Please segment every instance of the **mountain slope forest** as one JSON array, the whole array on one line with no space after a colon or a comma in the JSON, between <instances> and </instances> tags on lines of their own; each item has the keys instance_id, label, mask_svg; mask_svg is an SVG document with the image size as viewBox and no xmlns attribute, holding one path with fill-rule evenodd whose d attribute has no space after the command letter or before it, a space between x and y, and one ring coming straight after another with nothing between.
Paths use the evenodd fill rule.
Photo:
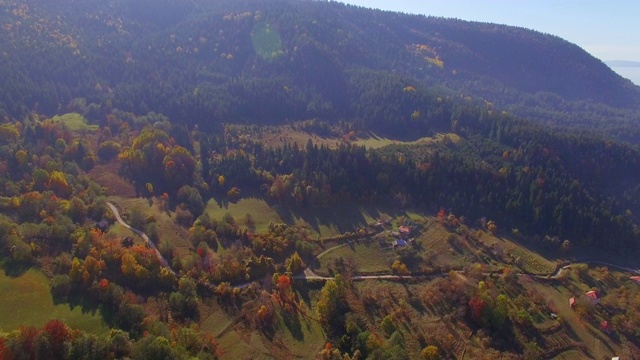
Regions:
<instances>
[{"instance_id":1,"label":"mountain slope forest","mask_svg":"<svg viewBox=\"0 0 640 360\"><path fill-rule=\"evenodd\" d=\"M350 359L467 358L508 359L640 357L639 287L628 279L640 249L640 89L573 44L554 36L520 28L371 10L334 2L289 0L239 1L169 0L0 0L0 267L0 311L27 311L24 320L0 316L0 359L74 359L301 358ZM39 321L60 304L69 305L74 329L60 320ZM597 290L602 302L594 304L582 294ZM149 236L139 238L130 226ZM27 309L15 308L18 297ZM570 295L578 300L568 308Z\"/></svg>"},{"instance_id":2,"label":"mountain slope forest","mask_svg":"<svg viewBox=\"0 0 640 360\"><path fill-rule=\"evenodd\" d=\"M209 127L226 122L271 123L316 117L324 120L357 119L360 129L404 132L415 109L425 114L431 106L422 98L438 93L487 103L512 113L553 125L586 128L627 140L636 140L635 125L638 119L638 87L614 73L605 64L574 45L554 36L520 28L369 10L333 2L303 1L176 1L168 0L120 1L3 1L0 15L4 27L1 81L0 103L8 116L20 117L33 110L52 115L80 96L89 103L104 104L135 113L159 112L184 123ZM392 91L395 82L407 83L418 91L413 100Z\"/></svg>"}]
</instances>

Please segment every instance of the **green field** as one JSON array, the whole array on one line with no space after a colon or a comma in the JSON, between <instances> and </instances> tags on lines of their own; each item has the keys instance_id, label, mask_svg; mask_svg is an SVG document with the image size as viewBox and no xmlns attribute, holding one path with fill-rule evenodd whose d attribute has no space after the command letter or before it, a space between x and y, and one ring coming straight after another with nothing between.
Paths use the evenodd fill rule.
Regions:
<instances>
[{"instance_id":1,"label":"green field","mask_svg":"<svg viewBox=\"0 0 640 360\"><path fill-rule=\"evenodd\" d=\"M216 337L219 344L219 352L222 359L269 359L280 358L315 359L318 352L326 343L325 333L319 323L308 316L299 315L286 321L279 311L275 326L277 330L274 339L268 339L268 335L254 329L236 318L227 314L215 304L211 311L200 323L200 330Z\"/></svg>"},{"instance_id":2,"label":"green field","mask_svg":"<svg viewBox=\"0 0 640 360\"><path fill-rule=\"evenodd\" d=\"M180 254L186 254L191 246L186 230L176 225L172 217L173 213L162 211L158 200L154 199L150 201L144 198L130 198L118 196L109 196L108 200L116 204L121 210L121 216L124 217L124 213L135 207L139 208L145 217L152 216L155 220L158 227L158 231L161 241L166 240L172 242ZM115 222L108 231L120 237L131 236L137 241L140 241L139 237L129 230Z\"/></svg>"},{"instance_id":3,"label":"green field","mask_svg":"<svg viewBox=\"0 0 640 360\"><path fill-rule=\"evenodd\" d=\"M59 122L63 123L65 127L74 132L79 132L94 131L98 129L98 125L88 125L88 121L81 115L77 113L68 113L63 115L53 117L53 122Z\"/></svg>"},{"instance_id":4,"label":"green field","mask_svg":"<svg viewBox=\"0 0 640 360\"><path fill-rule=\"evenodd\" d=\"M400 145L404 145L423 144L430 143L436 141L442 141L446 136L452 141L457 143L460 139L459 135L453 134L439 134L433 137L424 137L411 141L405 141L387 138L378 136L374 133L370 133L368 138L360 138L352 143L356 144L354 145L364 146L368 149L374 149L386 146L395 144Z\"/></svg>"},{"instance_id":5,"label":"green field","mask_svg":"<svg viewBox=\"0 0 640 360\"><path fill-rule=\"evenodd\" d=\"M72 328L95 334L108 334L109 328L103 321L99 313L83 313L81 307L70 308L69 304L54 304L49 288L49 283L44 274L35 270L30 270L16 278L9 277L2 271L0 275L0 329L7 332L17 329L20 325L41 327L46 324L49 320L58 319L63 321Z\"/></svg>"},{"instance_id":6,"label":"green field","mask_svg":"<svg viewBox=\"0 0 640 360\"><path fill-rule=\"evenodd\" d=\"M399 215L406 215L406 213L397 211L393 206L364 206L348 203L322 208L307 209L282 207L272 207L265 200L254 198L244 198L235 203L229 203L221 205L214 200L209 201L206 210L213 219L220 219L228 212L234 217L240 226L246 226L246 214L250 213L255 221L255 232L266 231L270 222L279 223L295 224L305 226L315 235L321 238L335 236L378 221L381 216L391 217Z\"/></svg>"},{"instance_id":7,"label":"green field","mask_svg":"<svg viewBox=\"0 0 640 360\"><path fill-rule=\"evenodd\" d=\"M271 207L264 200L255 198L244 198L235 203L228 203L221 206L213 199L208 202L205 211L214 219L220 219L228 212L234 217L240 226L245 226L246 214L251 214L255 222L255 232L261 232L266 231L270 222L277 223L282 223L283 221L278 214L276 210Z\"/></svg>"},{"instance_id":8,"label":"green field","mask_svg":"<svg viewBox=\"0 0 640 360\"><path fill-rule=\"evenodd\" d=\"M319 259L320 267L316 272L323 275L329 275L328 269L333 262L340 257L345 259L352 258L357 265L357 271L361 273L382 272L392 272L390 267L396 256L396 252L392 249L382 250L376 241L365 243L361 243L339 247L327 253Z\"/></svg>"}]
</instances>

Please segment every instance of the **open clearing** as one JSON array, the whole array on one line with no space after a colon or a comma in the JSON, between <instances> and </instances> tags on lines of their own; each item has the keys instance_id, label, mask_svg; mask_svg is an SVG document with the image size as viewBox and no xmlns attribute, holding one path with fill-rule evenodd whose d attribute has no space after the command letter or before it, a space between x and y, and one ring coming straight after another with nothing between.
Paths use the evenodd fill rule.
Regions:
<instances>
[{"instance_id":1,"label":"open clearing","mask_svg":"<svg viewBox=\"0 0 640 360\"><path fill-rule=\"evenodd\" d=\"M390 145L407 145L426 144L443 141L451 141L455 143L459 142L462 139L456 134L451 133L443 134L438 134L432 137L423 137L415 140L407 141L387 138L378 136L374 133L370 132L369 137L359 138L351 143L361 146L366 146L367 149L374 149Z\"/></svg>"},{"instance_id":2,"label":"open clearing","mask_svg":"<svg viewBox=\"0 0 640 360\"><path fill-rule=\"evenodd\" d=\"M340 258L347 259L352 259L357 265L357 273L366 273L391 272L391 264L396 256L396 252L390 248L385 250L381 249L377 242L371 242L351 244L336 249L328 253L319 259L320 267L318 270L314 270L318 275L329 276L333 275L330 270L331 264Z\"/></svg>"},{"instance_id":3,"label":"open clearing","mask_svg":"<svg viewBox=\"0 0 640 360\"><path fill-rule=\"evenodd\" d=\"M109 328L103 321L99 313L83 313L81 307L70 308L69 304L54 304L49 288L49 282L45 275L38 271L32 269L18 277L8 277L4 272L0 272L0 329L7 332L17 329L20 325L41 327L54 318L63 321L72 328L82 330L94 334L100 335L108 333Z\"/></svg>"},{"instance_id":4,"label":"open clearing","mask_svg":"<svg viewBox=\"0 0 640 360\"><path fill-rule=\"evenodd\" d=\"M107 189L108 195L134 198L136 194L134 186L129 182L118 175L118 170L119 166L116 160L106 164L96 164L93 169L87 175L94 181Z\"/></svg>"},{"instance_id":5,"label":"open clearing","mask_svg":"<svg viewBox=\"0 0 640 360\"><path fill-rule=\"evenodd\" d=\"M236 321L215 304L212 310L200 323L200 330L216 337L219 343L219 351L223 358L236 359L267 359L280 358L315 359L318 352L326 343L325 334L317 321L298 315L290 319L283 319L280 313L275 326L278 330L274 338L269 340L265 334L250 327L240 321Z\"/></svg>"},{"instance_id":6,"label":"open clearing","mask_svg":"<svg viewBox=\"0 0 640 360\"><path fill-rule=\"evenodd\" d=\"M187 230L182 228L174 223L171 212L161 211L159 200L155 199L135 198L127 198L119 196L109 196L108 200L114 203L120 208L123 213L127 213L132 209L137 207L143 213L145 217L153 217L158 227L158 233L160 237L160 241L170 241L175 246L179 256L187 254L192 246L188 240ZM133 236L138 240L136 236L129 230L116 223L111 226L109 231L121 236Z\"/></svg>"},{"instance_id":7,"label":"open clearing","mask_svg":"<svg viewBox=\"0 0 640 360\"><path fill-rule=\"evenodd\" d=\"M227 212L232 215L240 226L246 226L246 214L251 214L255 222L255 232L266 231L270 222L292 224L305 226L311 231L313 235L322 238L336 236L376 222L382 217L391 217L401 215L407 215L407 213L392 206L375 205L363 206L348 203L322 208L306 209L270 206L265 200L257 198L244 198L235 203L226 203L222 205L212 199L207 203L206 210L213 219L221 219Z\"/></svg>"},{"instance_id":8,"label":"open clearing","mask_svg":"<svg viewBox=\"0 0 640 360\"><path fill-rule=\"evenodd\" d=\"M241 132L251 136L255 140L257 140L266 146L274 148L284 146L285 143L290 144L296 143L301 147L305 146L309 140L315 145L331 148L336 148L346 140L340 137L323 137L296 129L288 124L283 126L269 126L261 127L259 132L246 127ZM437 134L431 137L423 137L416 139L394 139L379 136L372 132L367 133L349 142L359 146L365 146L369 149L374 149L390 145L402 145L425 144L443 141L451 141L457 143L462 139L458 135L453 133Z\"/></svg>"},{"instance_id":9,"label":"open clearing","mask_svg":"<svg viewBox=\"0 0 640 360\"><path fill-rule=\"evenodd\" d=\"M237 223L242 226L246 226L246 215L250 213L255 221L255 232L261 232L266 231L270 222L277 223L282 223L283 221L275 210L264 200L256 198L244 198L235 203L228 203L223 205L219 204L213 199L209 201L206 207L206 211L212 219L220 219L228 212L235 218Z\"/></svg>"},{"instance_id":10,"label":"open clearing","mask_svg":"<svg viewBox=\"0 0 640 360\"><path fill-rule=\"evenodd\" d=\"M53 117L52 121L63 123L65 127L74 132L85 132L94 131L98 129L98 125L88 125L88 121L81 115L77 113L69 113L62 115Z\"/></svg>"}]
</instances>

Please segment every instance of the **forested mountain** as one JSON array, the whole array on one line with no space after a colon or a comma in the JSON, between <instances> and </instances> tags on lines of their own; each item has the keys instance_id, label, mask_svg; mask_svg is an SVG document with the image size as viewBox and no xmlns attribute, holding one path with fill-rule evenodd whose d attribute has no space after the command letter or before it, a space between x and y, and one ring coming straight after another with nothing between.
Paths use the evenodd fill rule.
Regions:
<instances>
[{"instance_id":1,"label":"forested mountain","mask_svg":"<svg viewBox=\"0 0 640 360\"><path fill-rule=\"evenodd\" d=\"M287 0L0 0L0 289L0 359L234 359L238 358L407 359L504 359L640 357L639 281L627 275L640 250L640 90L583 50L557 37L520 28L363 9L335 2ZM61 316L60 309L72 312L68 320L37 321ZM99 330L92 326L96 316L104 320Z\"/></svg>"},{"instance_id":2,"label":"forested mountain","mask_svg":"<svg viewBox=\"0 0 640 360\"><path fill-rule=\"evenodd\" d=\"M413 114L430 112L439 97L461 98L555 125L595 129L626 140L636 140L640 89L575 45L554 36L520 28L371 10L332 2L280 0L264 1L143 0L82 1L6 0L0 1L2 64L0 68L0 107L7 115L18 118L33 110L48 114L65 111L74 98L102 105L87 116L99 119L113 107L137 113L161 112L175 121L209 127L226 122L273 123L317 117L329 121L347 119L366 130L405 132Z\"/></svg>"}]
</instances>

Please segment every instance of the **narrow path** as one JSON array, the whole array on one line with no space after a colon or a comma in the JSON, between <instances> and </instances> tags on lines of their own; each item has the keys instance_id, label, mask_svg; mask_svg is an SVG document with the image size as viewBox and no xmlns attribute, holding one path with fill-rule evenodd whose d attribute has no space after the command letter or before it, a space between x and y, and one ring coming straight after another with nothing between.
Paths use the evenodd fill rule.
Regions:
<instances>
[{"instance_id":1,"label":"narrow path","mask_svg":"<svg viewBox=\"0 0 640 360\"><path fill-rule=\"evenodd\" d=\"M115 216L117 221L123 226L129 229L138 235L144 240L148 247L154 250L158 259L162 265L168 269L175 275L176 275L175 271L170 267L168 261L164 258L155 245L147 235L143 232L133 227L125 222L121 217L119 212L117 208L114 204L110 202L106 202L107 206L108 206Z\"/></svg>"}]
</instances>

